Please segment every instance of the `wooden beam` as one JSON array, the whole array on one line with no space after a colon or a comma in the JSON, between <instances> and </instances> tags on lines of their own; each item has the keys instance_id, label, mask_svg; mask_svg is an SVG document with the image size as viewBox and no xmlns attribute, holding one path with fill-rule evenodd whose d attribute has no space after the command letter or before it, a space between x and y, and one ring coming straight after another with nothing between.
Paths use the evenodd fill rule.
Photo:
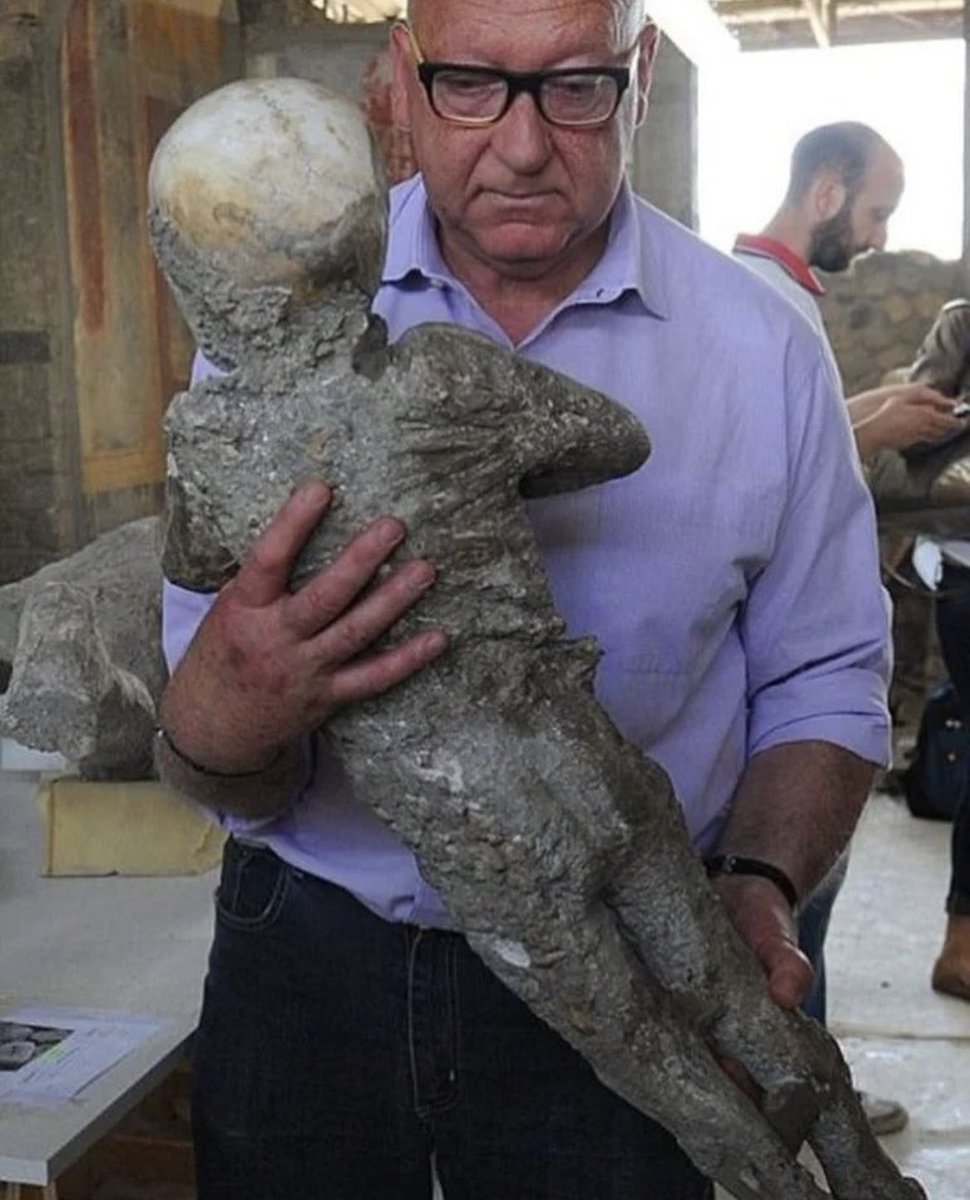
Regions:
<instances>
[{"instance_id":1,"label":"wooden beam","mask_svg":"<svg viewBox=\"0 0 970 1200\"><path fill-rule=\"evenodd\" d=\"M397 0L310 0L314 7L321 9L334 20L342 20L345 14L355 21L383 22L403 15L404 3Z\"/></svg>"},{"instance_id":2,"label":"wooden beam","mask_svg":"<svg viewBox=\"0 0 970 1200\"><path fill-rule=\"evenodd\" d=\"M383 21L397 17L403 14L404 5L396 0L349 0L348 7L358 13L365 19L369 21Z\"/></svg>"},{"instance_id":3,"label":"wooden beam","mask_svg":"<svg viewBox=\"0 0 970 1200\"><path fill-rule=\"evenodd\" d=\"M836 9L840 19L872 18L900 16L922 17L932 15L963 12L963 0L840 0ZM779 0L775 3L765 3L761 0L731 0L720 5L719 10L722 20L730 26L770 23L803 19L805 15L805 0Z\"/></svg>"},{"instance_id":4,"label":"wooden beam","mask_svg":"<svg viewBox=\"0 0 970 1200\"><path fill-rule=\"evenodd\" d=\"M826 18L826 12L827 6L820 0L802 0L802 6L811 27L814 36L819 47L830 47L832 43L832 30Z\"/></svg>"},{"instance_id":5,"label":"wooden beam","mask_svg":"<svg viewBox=\"0 0 970 1200\"><path fill-rule=\"evenodd\" d=\"M865 19L850 22L839 20L838 46L893 44L945 39L962 39L963 14L948 14L942 17L924 18L917 24L901 19L894 21ZM747 25L738 31L742 49L746 54L785 49L817 49L817 44L806 20L802 19L797 22L784 25Z\"/></svg>"}]
</instances>

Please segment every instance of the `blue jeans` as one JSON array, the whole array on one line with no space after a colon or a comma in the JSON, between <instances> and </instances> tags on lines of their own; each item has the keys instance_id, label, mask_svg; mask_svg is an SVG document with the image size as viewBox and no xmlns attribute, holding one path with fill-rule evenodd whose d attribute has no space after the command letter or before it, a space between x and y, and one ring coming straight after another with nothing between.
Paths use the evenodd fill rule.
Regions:
<instances>
[{"instance_id":1,"label":"blue jeans","mask_svg":"<svg viewBox=\"0 0 970 1200\"><path fill-rule=\"evenodd\" d=\"M713 1189L688 1161L671 1136L603 1087L585 1062L490 974L458 934L385 923L341 889L287 866L268 851L229 841L218 892L216 929L193 1063L193 1116L200 1200L430 1200L432 1155L447 1200L711 1200Z\"/></svg>"},{"instance_id":2,"label":"blue jeans","mask_svg":"<svg viewBox=\"0 0 970 1200\"><path fill-rule=\"evenodd\" d=\"M935 609L936 625L942 656L952 683L962 705L965 721L970 721L970 570L945 562L941 584L941 596L937 599ZM951 915L970 916L970 797L964 797L953 821L951 848L951 874L946 907Z\"/></svg>"},{"instance_id":3,"label":"blue jeans","mask_svg":"<svg viewBox=\"0 0 970 1200\"><path fill-rule=\"evenodd\" d=\"M798 935L799 947L811 963L814 973L812 988L800 1007L803 1012L825 1026L827 1021L827 993L824 945L834 904L844 882L848 863L848 852L845 851L815 891L798 917Z\"/></svg>"}]
</instances>

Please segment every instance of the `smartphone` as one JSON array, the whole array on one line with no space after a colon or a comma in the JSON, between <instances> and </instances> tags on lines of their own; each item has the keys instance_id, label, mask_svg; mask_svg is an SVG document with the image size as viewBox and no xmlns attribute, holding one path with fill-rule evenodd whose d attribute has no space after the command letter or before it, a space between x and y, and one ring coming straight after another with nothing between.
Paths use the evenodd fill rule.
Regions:
<instances>
[{"instance_id":1,"label":"smartphone","mask_svg":"<svg viewBox=\"0 0 970 1200\"><path fill-rule=\"evenodd\" d=\"M955 417L962 418L970 416L970 401L962 401L954 406L951 411L951 415Z\"/></svg>"}]
</instances>

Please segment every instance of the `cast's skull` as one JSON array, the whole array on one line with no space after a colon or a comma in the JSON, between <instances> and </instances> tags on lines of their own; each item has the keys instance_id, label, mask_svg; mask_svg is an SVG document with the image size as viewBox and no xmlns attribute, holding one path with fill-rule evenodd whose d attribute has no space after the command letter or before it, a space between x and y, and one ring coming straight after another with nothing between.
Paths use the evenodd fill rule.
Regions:
<instances>
[{"instance_id":1,"label":"cast's skull","mask_svg":"<svg viewBox=\"0 0 970 1200\"><path fill-rule=\"evenodd\" d=\"M173 228L186 251L240 289L276 286L298 291L304 281L317 285L345 272L347 262L362 255L345 243L360 237L356 215L366 208L373 228L373 214L384 202L363 114L349 101L307 81L292 79L234 81L196 102L170 127L156 150L148 180L153 223Z\"/></svg>"}]
</instances>

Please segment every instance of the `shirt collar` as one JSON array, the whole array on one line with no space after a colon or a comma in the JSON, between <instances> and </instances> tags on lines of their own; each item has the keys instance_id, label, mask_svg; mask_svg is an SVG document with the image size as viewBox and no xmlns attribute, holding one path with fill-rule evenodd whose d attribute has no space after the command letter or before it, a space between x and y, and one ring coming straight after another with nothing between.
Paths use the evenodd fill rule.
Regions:
<instances>
[{"instance_id":1,"label":"shirt collar","mask_svg":"<svg viewBox=\"0 0 970 1200\"><path fill-rule=\"evenodd\" d=\"M778 240L768 236L740 234L735 241L734 248L735 253L746 253L769 259L775 262L804 289L813 295L822 296L826 294L826 290L807 262L789 247Z\"/></svg>"},{"instance_id":2,"label":"shirt collar","mask_svg":"<svg viewBox=\"0 0 970 1200\"><path fill-rule=\"evenodd\" d=\"M668 315L668 301L659 270L650 271L648 264L651 258L649 234L645 237L636 209L636 204L628 182L624 181L611 215L608 241L603 257L560 308L581 303L608 304L629 291L637 294L647 311L664 320ZM434 286L461 286L445 263L439 247L433 216L422 179L419 174L393 190L391 200L391 229L382 280L386 284L400 283L411 274L418 274ZM655 267L659 268L659 258L654 258Z\"/></svg>"}]
</instances>

